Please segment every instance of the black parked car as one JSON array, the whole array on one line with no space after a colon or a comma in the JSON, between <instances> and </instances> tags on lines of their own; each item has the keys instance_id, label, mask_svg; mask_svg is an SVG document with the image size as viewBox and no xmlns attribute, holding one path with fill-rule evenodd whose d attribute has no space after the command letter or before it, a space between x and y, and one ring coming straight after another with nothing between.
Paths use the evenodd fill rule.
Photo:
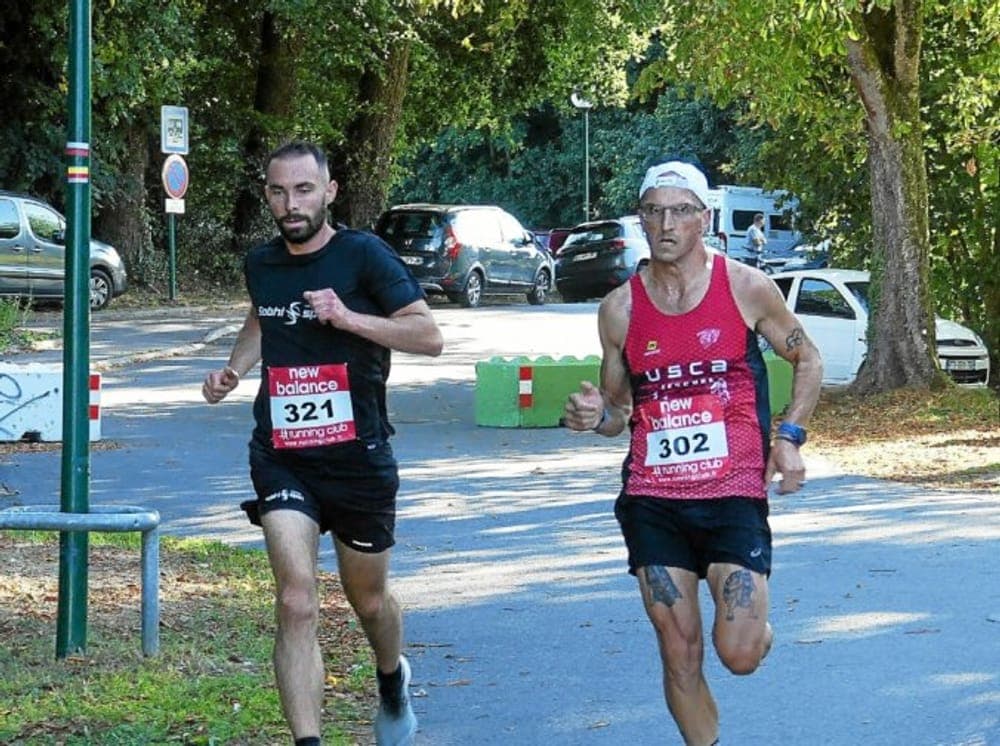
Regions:
<instances>
[{"instance_id":1,"label":"black parked car","mask_svg":"<svg viewBox=\"0 0 1000 746\"><path fill-rule=\"evenodd\" d=\"M552 285L554 269L552 260L516 218L497 206L407 204L389 208L376 222L375 233L388 243L408 266L426 292L442 294L466 307L478 307L484 294L524 293L531 304L542 305Z\"/></svg>"},{"instance_id":2,"label":"black parked car","mask_svg":"<svg viewBox=\"0 0 1000 746\"><path fill-rule=\"evenodd\" d=\"M606 293L629 280L640 268L649 262L650 250L637 216L626 216L621 218L584 223L573 228L556 255L556 287L565 302L577 302L592 297L603 297Z\"/></svg>"},{"instance_id":3,"label":"black parked car","mask_svg":"<svg viewBox=\"0 0 1000 746\"><path fill-rule=\"evenodd\" d=\"M66 223L64 217L48 204L29 195L0 190L0 296L23 298L60 300L64 297L65 274L65 239ZM96 240L90 240L89 302L91 310L100 310L126 289L127 277L123 261L114 247Z\"/></svg>"}]
</instances>

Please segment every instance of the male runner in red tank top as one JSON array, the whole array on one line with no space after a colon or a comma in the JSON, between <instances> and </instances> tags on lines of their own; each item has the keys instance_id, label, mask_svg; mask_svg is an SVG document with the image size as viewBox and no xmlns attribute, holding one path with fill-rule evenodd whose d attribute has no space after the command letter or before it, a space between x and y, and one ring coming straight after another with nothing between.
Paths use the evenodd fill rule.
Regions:
<instances>
[{"instance_id":1,"label":"male runner in red tank top","mask_svg":"<svg viewBox=\"0 0 1000 746\"><path fill-rule=\"evenodd\" d=\"M713 640L720 659L735 674L752 674L767 653L774 637L767 619L771 547L766 488L774 475L781 473L780 493L798 491L806 475L799 448L805 441L805 425L818 400L822 368L819 353L785 303L778 288L764 273L707 249L702 239L710 224L707 178L694 165L675 161L649 168L640 190L639 214L652 251L649 266L603 299L597 316L603 353L600 389L587 382L567 401L565 422L571 429L616 436L629 426L632 441L623 466L623 489L614 507L628 550L629 571L637 576L645 607L658 637L666 702L688 746L706 746L719 742L719 713L702 671L704 643L698 594L699 578L706 578L715 606ZM756 341L759 333L794 367L792 401L772 442L766 369Z\"/></svg>"}]
</instances>

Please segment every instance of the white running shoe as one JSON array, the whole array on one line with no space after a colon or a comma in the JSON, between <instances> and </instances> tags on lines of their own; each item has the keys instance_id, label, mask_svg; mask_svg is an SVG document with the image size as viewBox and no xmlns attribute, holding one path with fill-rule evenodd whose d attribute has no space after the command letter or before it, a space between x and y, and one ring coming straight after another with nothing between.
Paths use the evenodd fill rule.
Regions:
<instances>
[{"instance_id":1,"label":"white running shoe","mask_svg":"<svg viewBox=\"0 0 1000 746\"><path fill-rule=\"evenodd\" d=\"M395 697L381 699L374 725L374 731L377 746L407 746L411 744L417 730L417 719L413 711L408 690L411 678L411 670L407 658L401 655L400 664L402 671L400 690Z\"/></svg>"}]
</instances>

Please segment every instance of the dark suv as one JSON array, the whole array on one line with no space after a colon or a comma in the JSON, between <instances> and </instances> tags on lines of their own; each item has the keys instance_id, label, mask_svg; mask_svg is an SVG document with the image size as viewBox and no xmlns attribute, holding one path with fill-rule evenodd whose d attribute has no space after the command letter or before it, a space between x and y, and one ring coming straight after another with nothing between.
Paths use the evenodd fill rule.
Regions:
<instances>
[{"instance_id":1,"label":"dark suv","mask_svg":"<svg viewBox=\"0 0 1000 746\"><path fill-rule=\"evenodd\" d=\"M592 297L603 297L606 293L629 280L640 268L649 262L650 250L637 216L625 216L620 218L584 223L573 228L556 254L556 287L565 302L576 302Z\"/></svg>"},{"instance_id":2,"label":"dark suv","mask_svg":"<svg viewBox=\"0 0 1000 746\"><path fill-rule=\"evenodd\" d=\"M65 218L45 202L23 194L0 190L0 296L58 300L64 297L65 273ZM89 305L92 310L102 310L112 299L125 291L127 278L124 265L118 252L111 246L96 240L91 240L90 249Z\"/></svg>"},{"instance_id":3,"label":"dark suv","mask_svg":"<svg viewBox=\"0 0 1000 746\"><path fill-rule=\"evenodd\" d=\"M374 232L388 243L408 266L425 291L444 295L466 307L478 307L484 294L524 293L531 304L542 305L551 286L554 270L551 257L538 246L533 237L512 215L495 206L468 206L421 204L408 204L392 207L379 217Z\"/></svg>"}]
</instances>

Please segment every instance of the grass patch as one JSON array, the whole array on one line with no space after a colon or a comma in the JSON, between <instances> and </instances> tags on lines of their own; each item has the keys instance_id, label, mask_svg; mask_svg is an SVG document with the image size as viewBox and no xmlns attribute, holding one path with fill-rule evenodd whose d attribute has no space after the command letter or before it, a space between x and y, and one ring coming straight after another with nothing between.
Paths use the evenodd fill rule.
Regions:
<instances>
[{"instance_id":1,"label":"grass patch","mask_svg":"<svg viewBox=\"0 0 1000 746\"><path fill-rule=\"evenodd\" d=\"M0 302L0 354L4 351L29 347L44 336L27 328L27 324L31 317L32 312L30 304L17 299L3 298Z\"/></svg>"},{"instance_id":2,"label":"grass patch","mask_svg":"<svg viewBox=\"0 0 1000 746\"><path fill-rule=\"evenodd\" d=\"M271 657L274 631L272 579L264 551L230 548L218 542L162 537L160 557L161 654L147 659L141 655L139 537L135 534L90 533L86 654L54 658L58 587L58 533L6 531L0 533L0 634L5 642L0 654L0 742L7 744L243 744L251 746L291 741L273 680ZM321 645L327 676L323 742L346 745L366 742L375 701L374 668L364 636L357 627L334 573L321 573Z\"/></svg>"}]
</instances>

